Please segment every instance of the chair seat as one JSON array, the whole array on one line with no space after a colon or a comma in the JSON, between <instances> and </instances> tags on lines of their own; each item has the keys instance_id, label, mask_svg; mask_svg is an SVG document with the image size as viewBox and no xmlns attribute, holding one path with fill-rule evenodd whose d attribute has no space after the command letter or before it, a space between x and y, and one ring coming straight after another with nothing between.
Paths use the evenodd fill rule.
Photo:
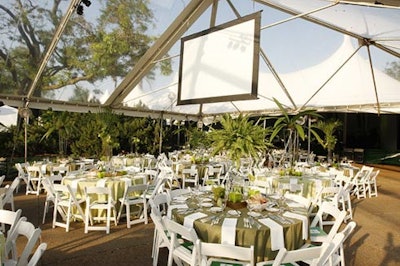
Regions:
<instances>
[{"instance_id":1,"label":"chair seat","mask_svg":"<svg viewBox=\"0 0 400 266\"><path fill-rule=\"evenodd\" d=\"M311 241L320 242L324 241L324 240L327 236L328 235L324 230L319 227L310 227L310 237Z\"/></svg>"}]
</instances>

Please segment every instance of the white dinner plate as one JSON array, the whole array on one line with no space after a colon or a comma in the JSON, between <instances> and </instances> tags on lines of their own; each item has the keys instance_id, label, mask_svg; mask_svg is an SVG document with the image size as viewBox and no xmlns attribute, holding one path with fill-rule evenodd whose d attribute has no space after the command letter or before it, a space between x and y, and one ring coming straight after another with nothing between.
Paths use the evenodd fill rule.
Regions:
<instances>
[{"instance_id":1,"label":"white dinner plate","mask_svg":"<svg viewBox=\"0 0 400 266\"><path fill-rule=\"evenodd\" d=\"M268 211L271 212L277 212L281 209L278 208L270 207L265 209Z\"/></svg>"},{"instance_id":2,"label":"white dinner plate","mask_svg":"<svg viewBox=\"0 0 400 266\"><path fill-rule=\"evenodd\" d=\"M248 215L253 217L257 217L261 216L261 214L257 212L251 211L247 213L249 214Z\"/></svg>"},{"instance_id":3,"label":"white dinner plate","mask_svg":"<svg viewBox=\"0 0 400 266\"><path fill-rule=\"evenodd\" d=\"M213 200L210 198L204 198L203 197L202 202L210 202Z\"/></svg>"},{"instance_id":4,"label":"white dinner plate","mask_svg":"<svg viewBox=\"0 0 400 266\"><path fill-rule=\"evenodd\" d=\"M210 202L204 202L200 205L203 207L211 207L214 205Z\"/></svg>"},{"instance_id":5,"label":"white dinner plate","mask_svg":"<svg viewBox=\"0 0 400 266\"><path fill-rule=\"evenodd\" d=\"M229 215L240 216L241 214L241 212L236 210L229 210L228 213Z\"/></svg>"},{"instance_id":6,"label":"white dinner plate","mask_svg":"<svg viewBox=\"0 0 400 266\"><path fill-rule=\"evenodd\" d=\"M215 213L223 211L222 210L222 208L220 207L213 207L209 209L211 212L215 212Z\"/></svg>"}]
</instances>

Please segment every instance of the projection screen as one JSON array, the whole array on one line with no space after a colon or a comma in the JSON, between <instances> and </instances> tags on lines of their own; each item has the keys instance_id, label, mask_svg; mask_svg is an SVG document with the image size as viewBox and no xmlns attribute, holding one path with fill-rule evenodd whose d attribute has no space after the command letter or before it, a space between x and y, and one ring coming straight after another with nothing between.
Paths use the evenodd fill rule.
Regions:
<instances>
[{"instance_id":1,"label":"projection screen","mask_svg":"<svg viewBox=\"0 0 400 266\"><path fill-rule=\"evenodd\" d=\"M221 25L187 36L181 39L181 45L179 74L178 95L177 104L179 105L257 99L259 60L260 26L261 12L255 13Z\"/></svg>"}]
</instances>

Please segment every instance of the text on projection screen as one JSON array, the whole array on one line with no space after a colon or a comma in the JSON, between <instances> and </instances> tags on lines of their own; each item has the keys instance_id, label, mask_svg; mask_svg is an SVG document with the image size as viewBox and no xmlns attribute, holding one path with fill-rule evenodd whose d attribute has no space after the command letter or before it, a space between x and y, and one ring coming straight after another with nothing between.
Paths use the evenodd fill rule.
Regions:
<instances>
[{"instance_id":1,"label":"text on projection screen","mask_svg":"<svg viewBox=\"0 0 400 266\"><path fill-rule=\"evenodd\" d=\"M258 68L254 61L255 38L260 38L255 36L255 20L253 19L230 27L207 34L198 38L187 40L184 43L181 65L180 101L184 101L200 99L217 99L221 99L227 96L244 95L248 95L252 93L254 76L253 75L254 67ZM256 95L247 98L256 98ZM215 102L219 100L211 100L210 102Z\"/></svg>"}]
</instances>

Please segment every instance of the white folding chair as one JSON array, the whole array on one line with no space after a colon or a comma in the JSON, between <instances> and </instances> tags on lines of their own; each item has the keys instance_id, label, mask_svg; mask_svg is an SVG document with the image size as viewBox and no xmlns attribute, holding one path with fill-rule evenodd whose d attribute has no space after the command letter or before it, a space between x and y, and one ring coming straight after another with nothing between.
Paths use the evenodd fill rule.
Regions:
<instances>
[{"instance_id":1,"label":"white folding chair","mask_svg":"<svg viewBox=\"0 0 400 266\"><path fill-rule=\"evenodd\" d=\"M125 207L125 214L127 221L127 228L131 228L131 225L144 222L146 225L148 222L147 200L146 198L147 188L147 184L143 184L137 185L126 186L125 191L123 197L119 199L120 205L119 212L117 218L118 223L122 215L123 210ZM131 210L132 206L136 206L138 209L136 213L136 219L131 220Z\"/></svg>"},{"instance_id":2,"label":"white folding chair","mask_svg":"<svg viewBox=\"0 0 400 266\"><path fill-rule=\"evenodd\" d=\"M43 225L45 222L46 214L47 214L50 208L50 207L54 207L55 200L56 194L54 189L53 184L50 179L47 178L42 181L42 183L43 187L46 192L46 197L45 201L44 206L42 221ZM67 219L65 218L65 213L62 212L64 211L60 208L59 212L62 216L63 220Z\"/></svg>"},{"instance_id":3,"label":"white folding chair","mask_svg":"<svg viewBox=\"0 0 400 266\"><path fill-rule=\"evenodd\" d=\"M322 242L331 241L336 234L344 219L346 215L346 211L342 210L339 210L336 206L331 203L327 202L323 202L320 207L317 213L313 219L310 225L310 240L313 242ZM323 229L327 227L326 224L330 227L327 232ZM333 223L331 222L333 218Z\"/></svg>"},{"instance_id":4,"label":"white folding chair","mask_svg":"<svg viewBox=\"0 0 400 266\"><path fill-rule=\"evenodd\" d=\"M374 196L378 197L377 184L376 180L380 172L380 170L377 170L372 172L367 183L368 189L368 194L370 198Z\"/></svg>"},{"instance_id":5,"label":"white folding chair","mask_svg":"<svg viewBox=\"0 0 400 266\"><path fill-rule=\"evenodd\" d=\"M16 163L15 166L18 172L18 178L23 181L26 185L26 190L32 190L29 183L28 178L28 174L26 171L26 166L30 164L28 162L26 163ZM22 183L20 183L16 190L18 193L19 188L21 184Z\"/></svg>"},{"instance_id":6,"label":"white folding chair","mask_svg":"<svg viewBox=\"0 0 400 266\"><path fill-rule=\"evenodd\" d=\"M357 196L358 200L360 198L366 198L367 196L367 185L369 177L375 168L367 166L364 165L356 175L352 178L351 182L353 186L352 194Z\"/></svg>"},{"instance_id":7,"label":"white folding chair","mask_svg":"<svg viewBox=\"0 0 400 266\"><path fill-rule=\"evenodd\" d=\"M152 252L153 262L153 266L157 266L158 265L158 261L159 251L160 249L165 247L169 249L170 245L170 236L161 216L157 214L157 210L156 212L152 207L152 213L151 211L150 216L154 224L154 230L153 243Z\"/></svg>"},{"instance_id":8,"label":"white folding chair","mask_svg":"<svg viewBox=\"0 0 400 266\"><path fill-rule=\"evenodd\" d=\"M88 233L89 230L101 231L105 231L108 235L110 231L110 224L112 218L116 226L117 224L115 203L114 201L110 187L86 187L85 190L86 205L85 214L85 233ZM106 222L106 225L94 225L95 221L100 222ZM92 216L92 211L97 210L97 216ZM102 216L101 217L102 211L106 211L106 217Z\"/></svg>"},{"instance_id":9,"label":"white folding chair","mask_svg":"<svg viewBox=\"0 0 400 266\"><path fill-rule=\"evenodd\" d=\"M220 178L222 174L222 166L213 166L209 165L205 170L203 181L203 186L208 185L220 185L221 181Z\"/></svg>"},{"instance_id":10,"label":"white folding chair","mask_svg":"<svg viewBox=\"0 0 400 266\"><path fill-rule=\"evenodd\" d=\"M5 175L1 175L3 176L0 176L0 187L5 179Z\"/></svg>"},{"instance_id":11,"label":"white folding chair","mask_svg":"<svg viewBox=\"0 0 400 266\"><path fill-rule=\"evenodd\" d=\"M201 265L207 266L214 265L224 265L247 266L253 266L255 262L254 255L254 246L247 247L243 247L231 245L215 243L209 243L203 242L199 239L195 242L198 247L199 256L199 260L201 260Z\"/></svg>"},{"instance_id":12,"label":"white folding chair","mask_svg":"<svg viewBox=\"0 0 400 266\"><path fill-rule=\"evenodd\" d=\"M278 253L274 260L259 262L255 266L279 266L283 265L288 266L299 266L305 264L300 264L296 263L306 261L307 265L316 266L321 266L324 264L321 262L328 260L330 252L334 249L334 244L326 242L321 246L316 246L300 249L288 251L286 248L281 248Z\"/></svg>"},{"instance_id":13,"label":"white folding chair","mask_svg":"<svg viewBox=\"0 0 400 266\"><path fill-rule=\"evenodd\" d=\"M337 250L333 255L332 253L331 261L331 265L339 265L344 266L345 264L344 247L344 243L352 233L354 230L356 226L356 222L352 221L346 225L346 227L339 233L342 233L344 237Z\"/></svg>"},{"instance_id":14,"label":"white folding chair","mask_svg":"<svg viewBox=\"0 0 400 266\"><path fill-rule=\"evenodd\" d=\"M43 177L41 166L30 166L30 165L26 167L26 168L28 175L28 180L29 186L27 186L26 194L34 194L39 195L41 190L42 185L41 184Z\"/></svg>"},{"instance_id":15,"label":"white folding chair","mask_svg":"<svg viewBox=\"0 0 400 266\"><path fill-rule=\"evenodd\" d=\"M14 194L14 192L19 185L20 181L21 180L17 177L15 177L11 184L12 185L7 185L5 188L5 192L0 200L0 209L5 209L5 207L8 203L10 206L12 211L15 211Z\"/></svg>"},{"instance_id":16,"label":"white folding chair","mask_svg":"<svg viewBox=\"0 0 400 266\"><path fill-rule=\"evenodd\" d=\"M19 209L16 211L15 211L0 209L0 218L1 230L5 236L9 235L14 229L18 221L21 216L22 211L23 210ZM7 228L6 230L6 226L7 224Z\"/></svg>"},{"instance_id":17,"label":"white folding chair","mask_svg":"<svg viewBox=\"0 0 400 266\"><path fill-rule=\"evenodd\" d=\"M192 166L191 168L182 170L182 188L185 188L187 183L191 184L195 187L197 187L199 184L199 179L198 170L194 165L194 167Z\"/></svg>"},{"instance_id":18,"label":"white folding chair","mask_svg":"<svg viewBox=\"0 0 400 266\"><path fill-rule=\"evenodd\" d=\"M76 195L72 189L69 185L53 184L54 191L55 195L53 215L53 220L52 227L54 228L57 226L65 228L67 233L69 232L70 224L71 219L77 219L84 220L85 216L83 210L81 206L85 201L84 199L77 199ZM66 220L60 221L56 220L59 212L61 217Z\"/></svg>"},{"instance_id":19,"label":"white folding chair","mask_svg":"<svg viewBox=\"0 0 400 266\"><path fill-rule=\"evenodd\" d=\"M7 238L5 244L5 254L7 258L4 265L27 265L29 260L29 256L36 245L40 237L41 233L41 229L36 227L30 222L26 221L26 217L21 217L18 222L15 228L12 232ZM17 242L20 237L25 238L26 243L20 254L18 255Z\"/></svg>"},{"instance_id":20,"label":"white folding chair","mask_svg":"<svg viewBox=\"0 0 400 266\"><path fill-rule=\"evenodd\" d=\"M27 266L36 266L43 255L45 251L47 248L47 243L41 243L36 249L34 253L31 258L30 258L28 263Z\"/></svg>"},{"instance_id":21,"label":"white folding chair","mask_svg":"<svg viewBox=\"0 0 400 266\"><path fill-rule=\"evenodd\" d=\"M165 225L170 235L170 243L168 261L167 265L172 266L173 259L180 266L182 261L192 266L197 266L199 262L198 253L196 245L196 241L198 240L198 236L193 228L188 228L170 219L166 216L164 216L163 219Z\"/></svg>"}]
</instances>

